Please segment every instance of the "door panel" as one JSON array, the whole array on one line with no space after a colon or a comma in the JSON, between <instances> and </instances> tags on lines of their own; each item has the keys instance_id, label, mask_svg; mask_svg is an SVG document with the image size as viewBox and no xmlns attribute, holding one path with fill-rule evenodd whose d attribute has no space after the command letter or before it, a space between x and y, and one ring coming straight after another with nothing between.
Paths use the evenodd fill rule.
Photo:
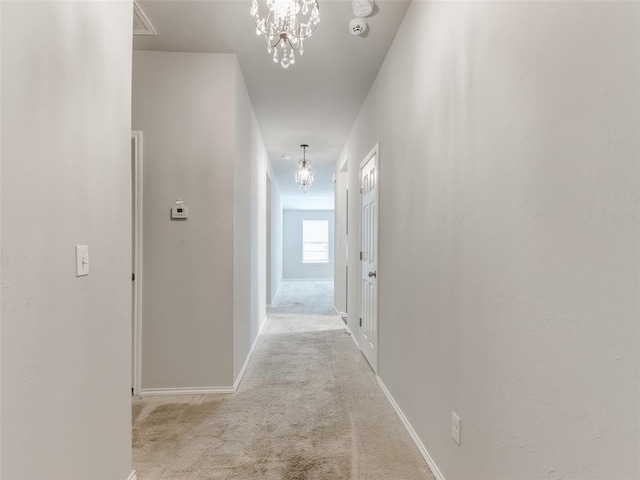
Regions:
<instances>
[{"instance_id":1,"label":"door panel","mask_svg":"<svg viewBox=\"0 0 640 480\"><path fill-rule=\"evenodd\" d=\"M374 150L361 165L362 207L361 217L362 221L361 232L362 267L361 276L361 293L362 297L361 308L362 319L360 328L361 346L363 353L374 370L377 371L377 338L378 334L377 327L378 323L377 314L377 224L378 219L377 212L377 150Z\"/></svg>"}]
</instances>

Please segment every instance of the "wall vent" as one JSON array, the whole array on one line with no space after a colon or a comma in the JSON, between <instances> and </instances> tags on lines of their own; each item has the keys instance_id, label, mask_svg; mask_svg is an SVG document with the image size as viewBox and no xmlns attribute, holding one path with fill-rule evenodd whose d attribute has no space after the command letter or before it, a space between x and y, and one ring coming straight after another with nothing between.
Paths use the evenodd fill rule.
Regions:
<instances>
[{"instance_id":1,"label":"wall vent","mask_svg":"<svg viewBox=\"0 0 640 480\"><path fill-rule=\"evenodd\" d=\"M157 32L151 23L138 4L134 1L133 8L134 6L133 17L133 35L149 36L153 36L157 35Z\"/></svg>"}]
</instances>

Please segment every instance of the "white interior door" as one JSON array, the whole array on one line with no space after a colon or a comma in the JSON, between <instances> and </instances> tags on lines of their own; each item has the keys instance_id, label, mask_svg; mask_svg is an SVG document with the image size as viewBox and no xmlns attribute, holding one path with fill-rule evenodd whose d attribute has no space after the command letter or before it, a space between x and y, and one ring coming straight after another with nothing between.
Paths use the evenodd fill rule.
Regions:
<instances>
[{"instance_id":1,"label":"white interior door","mask_svg":"<svg viewBox=\"0 0 640 480\"><path fill-rule=\"evenodd\" d=\"M377 371L378 302L377 295L377 226L378 222L377 199L377 145L361 164L361 190L362 200L361 223L361 297L360 344L363 353L376 373Z\"/></svg>"}]
</instances>

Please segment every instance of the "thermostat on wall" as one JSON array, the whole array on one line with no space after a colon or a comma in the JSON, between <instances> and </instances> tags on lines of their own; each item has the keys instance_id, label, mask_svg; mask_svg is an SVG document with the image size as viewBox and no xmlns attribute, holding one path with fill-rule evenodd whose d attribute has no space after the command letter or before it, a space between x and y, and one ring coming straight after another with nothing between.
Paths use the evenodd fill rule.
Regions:
<instances>
[{"instance_id":1,"label":"thermostat on wall","mask_svg":"<svg viewBox=\"0 0 640 480\"><path fill-rule=\"evenodd\" d=\"M171 219L188 219L188 208L181 199L178 199L172 208L171 213Z\"/></svg>"}]
</instances>

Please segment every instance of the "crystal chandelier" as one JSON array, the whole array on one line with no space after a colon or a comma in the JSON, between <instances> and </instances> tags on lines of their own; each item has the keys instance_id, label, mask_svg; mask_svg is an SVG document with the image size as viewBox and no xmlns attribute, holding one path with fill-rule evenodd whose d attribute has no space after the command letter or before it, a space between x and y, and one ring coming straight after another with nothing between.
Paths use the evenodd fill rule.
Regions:
<instances>
[{"instance_id":1,"label":"crystal chandelier","mask_svg":"<svg viewBox=\"0 0 640 480\"><path fill-rule=\"evenodd\" d=\"M258 0L253 0L250 12L256 25L256 35L263 35L266 41L268 54L273 51L273 61L280 64L285 69L295 62L294 51L298 50L301 56L304 52L303 39L310 36L316 28L319 22L319 8L317 0L266 0L266 16L261 14Z\"/></svg>"},{"instance_id":2,"label":"crystal chandelier","mask_svg":"<svg viewBox=\"0 0 640 480\"><path fill-rule=\"evenodd\" d=\"M306 159L306 149L309 145L303 144L299 146L303 147L303 158L299 160L298 165L298 170L295 175L295 180L298 185L304 194L310 188L313 183L314 179L314 175L310 168L311 161Z\"/></svg>"}]
</instances>

